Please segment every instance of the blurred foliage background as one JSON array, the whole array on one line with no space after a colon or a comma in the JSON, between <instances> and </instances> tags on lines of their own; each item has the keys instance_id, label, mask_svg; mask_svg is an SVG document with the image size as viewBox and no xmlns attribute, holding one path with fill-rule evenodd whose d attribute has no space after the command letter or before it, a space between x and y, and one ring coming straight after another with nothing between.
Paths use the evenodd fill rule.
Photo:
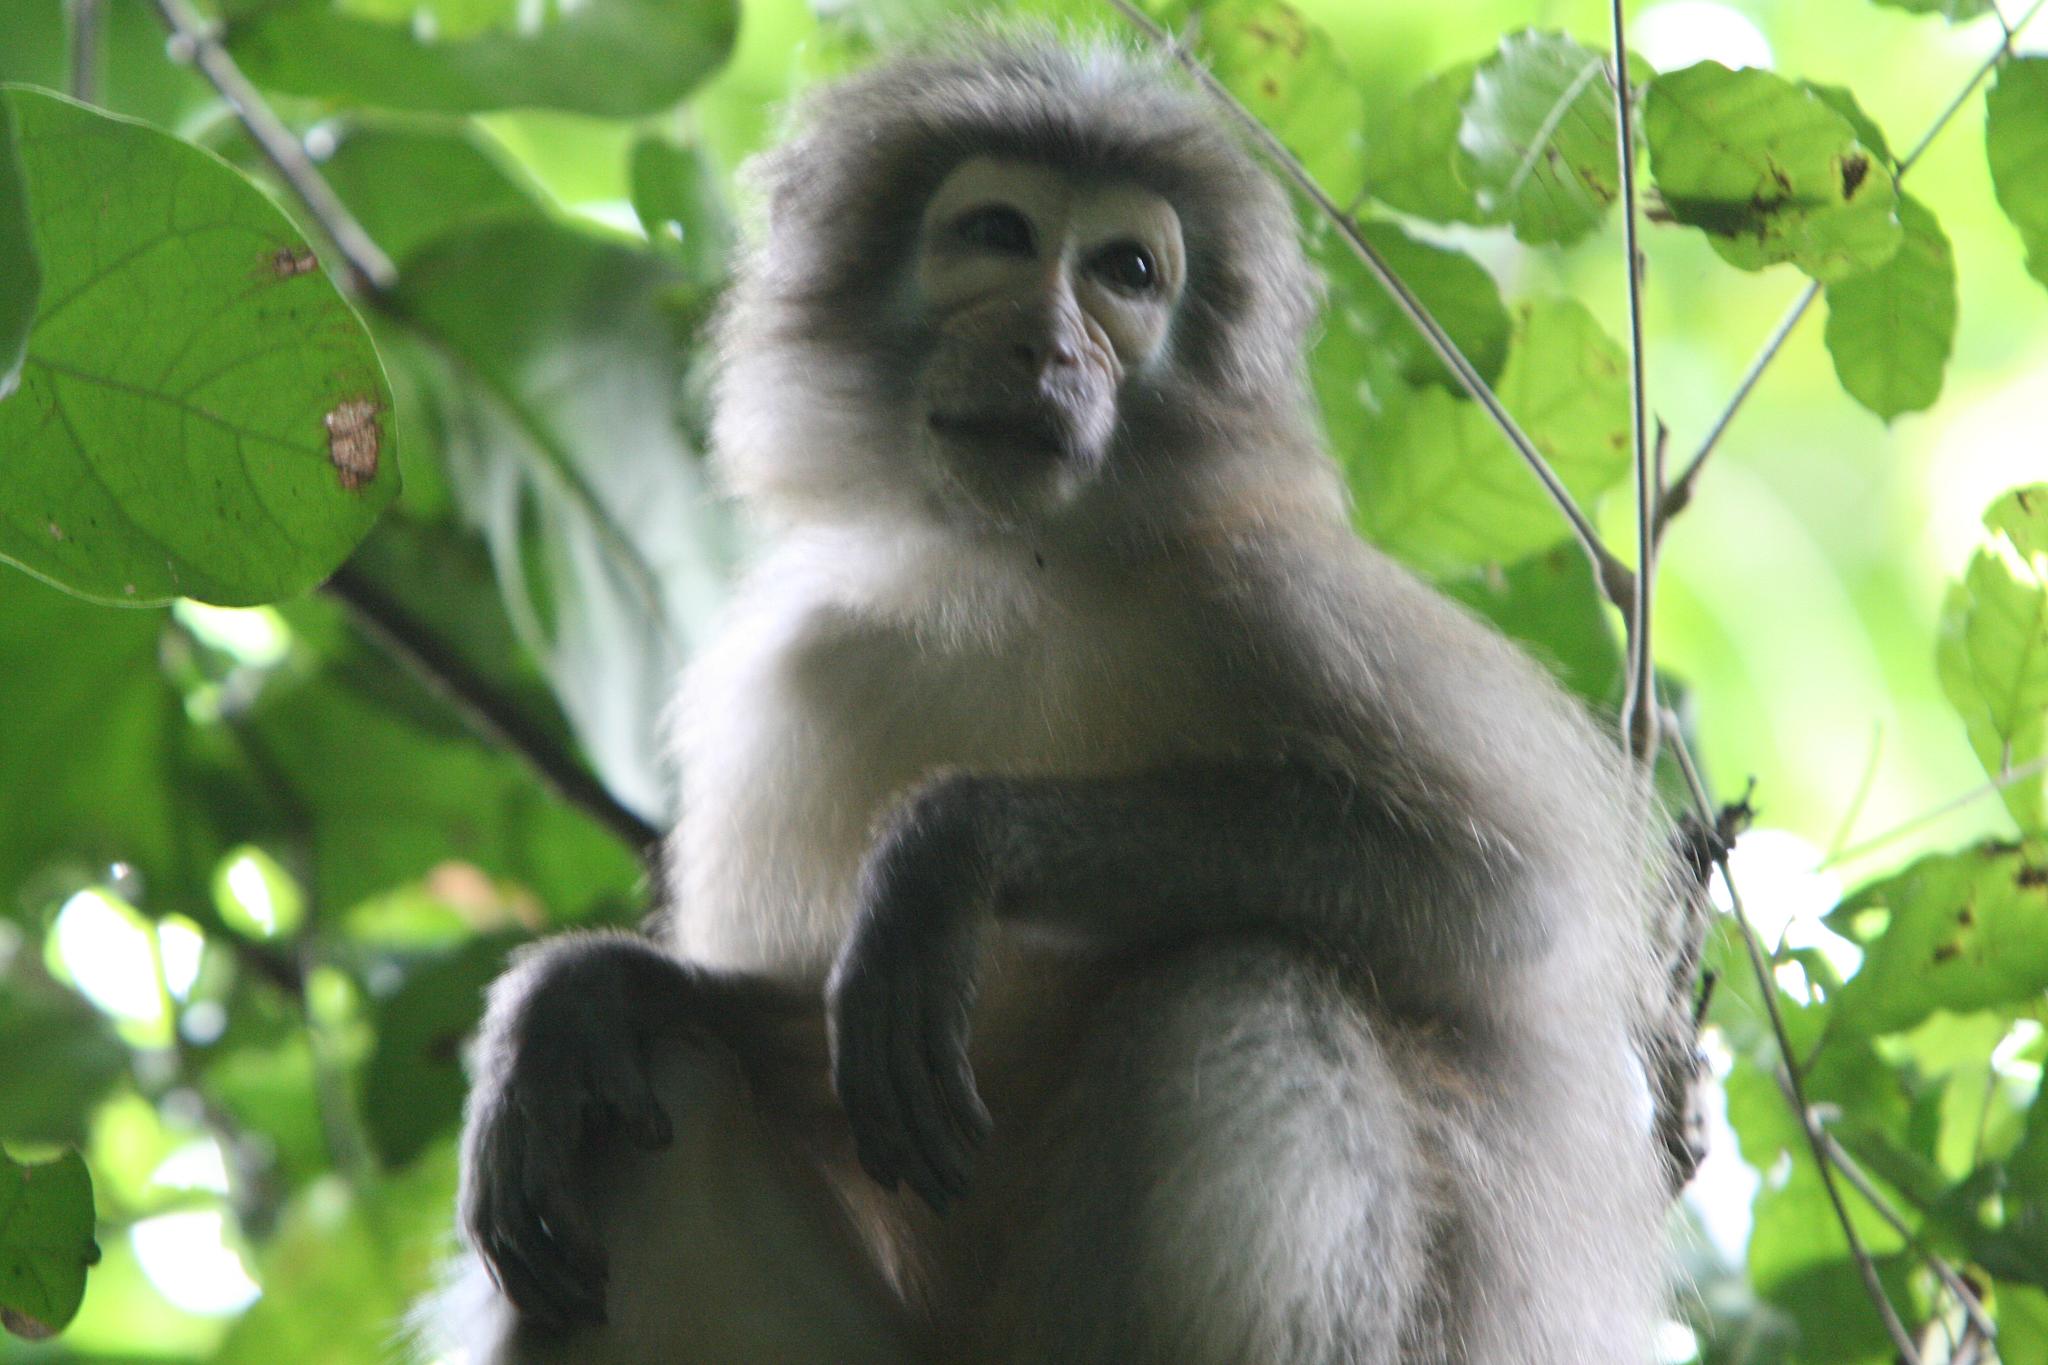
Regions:
<instances>
[{"instance_id":1,"label":"blurred foliage background","mask_svg":"<svg viewBox=\"0 0 2048 1365\"><path fill-rule=\"evenodd\" d=\"M747 546L703 468L702 328L751 205L737 168L771 137L788 96L965 13L1025 11L1082 31L1133 32L1094 0L977 4L903 0L229 0L200 15L178 0L0 0L0 226L0 1008L0 1361L356 1362L394 1358L398 1320L449 1245L462 1042L509 947L565 925L636 922L650 901L639 845L670 813L652 719ZM1883 1362L1897 1357L1864 1280L1873 1271L1926 1360L2048 1365L2047 849L2041 761L2048 718L2048 487L2048 414L2048 59L2048 21L1974 85L2025 10L1981 0L1651 0L1629 10L1647 144L1644 299L1650 402L1680 472L1809 278L1826 285L1704 467L1662 547L1653 634L1661 678L1718 800L1755 792L1733 873L1771 960L1760 984L1725 918L1709 940L1712 1154L1675 1212L1687 1277L1662 1346L1666 1362ZM1624 290L1603 4L1590 0L1461 0L1419 7L1340 0L1164 0L1150 4L1301 157L1499 389L1614 547L1631 547ZM1553 508L1316 212L1303 226L1333 285L1314 378L1365 532L1526 641L1596 707L1619 701L1622 638ZM261 154L216 88L224 50L376 245L342 252ZM1785 1093L1763 991L1772 991L1867 1261L1858 1263ZM1902 188L1890 182L1925 130L1953 115Z\"/></svg>"}]
</instances>

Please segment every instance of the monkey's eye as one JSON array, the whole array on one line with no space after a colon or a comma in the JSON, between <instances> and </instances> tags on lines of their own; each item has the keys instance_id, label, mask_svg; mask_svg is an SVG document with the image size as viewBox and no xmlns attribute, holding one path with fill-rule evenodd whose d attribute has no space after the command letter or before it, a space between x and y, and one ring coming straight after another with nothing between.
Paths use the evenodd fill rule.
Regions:
<instances>
[{"instance_id":1,"label":"monkey's eye","mask_svg":"<svg viewBox=\"0 0 2048 1365\"><path fill-rule=\"evenodd\" d=\"M1028 256L1034 251L1034 234L1030 223L1018 210L999 204L991 204L972 209L953 221L952 232L957 240L968 247L1002 254Z\"/></svg>"},{"instance_id":2,"label":"monkey's eye","mask_svg":"<svg viewBox=\"0 0 2048 1365\"><path fill-rule=\"evenodd\" d=\"M1090 259L1088 269L1100 278L1120 290L1135 294L1149 293L1158 287L1159 271L1152 255L1137 241L1123 240L1104 247Z\"/></svg>"}]
</instances>

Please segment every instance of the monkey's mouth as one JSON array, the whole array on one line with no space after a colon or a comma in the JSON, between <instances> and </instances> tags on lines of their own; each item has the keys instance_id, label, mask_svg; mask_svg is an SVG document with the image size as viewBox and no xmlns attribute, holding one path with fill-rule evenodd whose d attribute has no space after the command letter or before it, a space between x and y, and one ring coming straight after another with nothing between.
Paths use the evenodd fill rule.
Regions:
<instances>
[{"instance_id":1,"label":"monkey's mouth","mask_svg":"<svg viewBox=\"0 0 2048 1365\"><path fill-rule=\"evenodd\" d=\"M932 413L927 420L931 430L945 440L998 448L1020 454L1034 454L1059 460L1071 452L1073 441L1063 423L1041 412L1008 412Z\"/></svg>"}]
</instances>

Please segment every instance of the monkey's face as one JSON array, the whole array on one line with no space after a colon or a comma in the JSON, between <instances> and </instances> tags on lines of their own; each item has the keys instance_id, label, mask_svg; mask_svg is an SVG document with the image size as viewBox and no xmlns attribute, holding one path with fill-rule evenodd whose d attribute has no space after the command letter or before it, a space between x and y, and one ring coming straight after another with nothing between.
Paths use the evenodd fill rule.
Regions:
<instances>
[{"instance_id":1,"label":"monkey's face","mask_svg":"<svg viewBox=\"0 0 2048 1365\"><path fill-rule=\"evenodd\" d=\"M918 437L948 489L982 515L1006 524L1028 523L1072 501L1102 469L1117 425L1120 396L1128 379L1160 361L1187 273L1180 220L1165 198L1132 184L1075 179L1033 162L982 157L965 161L940 185L922 216L914 273L915 307L930 340L915 392Z\"/></svg>"}]
</instances>

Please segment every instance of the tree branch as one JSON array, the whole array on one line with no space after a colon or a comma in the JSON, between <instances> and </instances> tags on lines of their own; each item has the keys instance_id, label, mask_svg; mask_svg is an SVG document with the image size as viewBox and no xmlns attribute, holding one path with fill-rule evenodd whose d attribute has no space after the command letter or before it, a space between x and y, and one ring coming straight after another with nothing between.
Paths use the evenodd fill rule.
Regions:
<instances>
[{"instance_id":1,"label":"tree branch","mask_svg":"<svg viewBox=\"0 0 2048 1365\"><path fill-rule=\"evenodd\" d=\"M186 0L153 0L172 35L171 54L178 60L189 60L228 103L265 156L334 243L357 289L372 296L386 292L397 282L395 267L316 169L296 136L286 127L242 73L210 27Z\"/></svg>"},{"instance_id":2,"label":"tree branch","mask_svg":"<svg viewBox=\"0 0 2048 1365\"><path fill-rule=\"evenodd\" d=\"M1818 281L1811 281L1794 301L1757 355L1697 450L1665 496L1657 514L1657 540L1661 540L1665 526L1689 503L1700 471L1761 378L1823 288ZM1913 148L1897 163L1893 178L1900 181L1965 104L1985 77L2010 53L2017 34L2042 11L2048 0L2036 0L2016 21L2006 26L2001 15L2002 35L1999 45L1976 69L1958 93L1929 126Z\"/></svg>"},{"instance_id":3,"label":"tree branch","mask_svg":"<svg viewBox=\"0 0 2048 1365\"><path fill-rule=\"evenodd\" d=\"M1730 899L1731 911L1753 971L1783 1065L1779 1077L1812 1154L1824 1188L1866 1290L1898 1352L1901 1365L1921 1365L1921 1356L1881 1283L1874 1260L1858 1232L1840 1190L1825 1134L1808 1098L1779 1001L1777 985L1732 875L1726 850L1718 850L1714 860ZM1713 805L1681 734L1673 727L1669 739L1701 819L1713 819Z\"/></svg>"},{"instance_id":4,"label":"tree branch","mask_svg":"<svg viewBox=\"0 0 2048 1365\"><path fill-rule=\"evenodd\" d=\"M616 800L574 755L570 754L396 601L345 564L327 582L324 589L348 608L357 625L456 712L480 738L517 754L556 795L600 824L633 850L652 876L659 871L660 831Z\"/></svg>"},{"instance_id":5,"label":"tree branch","mask_svg":"<svg viewBox=\"0 0 2048 1365\"><path fill-rule=\"evenodd\" d=\"M1292 153L1186 48L1129 0L1107 0L1109 5L1161 47L1241 124L1267 155L1332 224L1468 394L1484 410L1536 476L1569 525L1607 599L1629 612L1635 594L1634 575L1603 545L1595 529L1552 468L1449 335L1364 236L1355 220L1333 201Z\"/></svg>"},{"instance_id":6,"label":"tree branch","mask_svg":"<svg viewBox=\"0 0 2048 1365\"><path fill-rule=\"evenodd\" d=\"M1654 763L1658 734L1651 618L1655 571L1655 516L1663 491L1652 461L1647 415L1644 331L1642 313L1642 274L1645 262L1640 248L1632 106L1623 0L1611 0L1612 53L1611 83L1614 93L1624 235L1626 290L1629 324L1629 391L1638 552L1635 586L1627 605L1629 658L1622 716L1623 745L1646 770Z\"/></svg>"},{"instance_id":7,"label":"tree branch","mask_svg":"<svg viewBox=\"0 0 2048 1365\"><path fill-rule=\"evenodd\" d=\"M1844 1177L1880 1217L1911 1245L1915 1246L1922 1258L1958 1301L1975 1330L1989 1341L1996 1341L1997 1329L1984 1310L1977 1294L1944 1258L1922 1245L1921 1240L1904 1218L1868 1177L1835 1136L1824 1127L1821 1133L1830 1156Z\"/></svg>"}]
</instances>

